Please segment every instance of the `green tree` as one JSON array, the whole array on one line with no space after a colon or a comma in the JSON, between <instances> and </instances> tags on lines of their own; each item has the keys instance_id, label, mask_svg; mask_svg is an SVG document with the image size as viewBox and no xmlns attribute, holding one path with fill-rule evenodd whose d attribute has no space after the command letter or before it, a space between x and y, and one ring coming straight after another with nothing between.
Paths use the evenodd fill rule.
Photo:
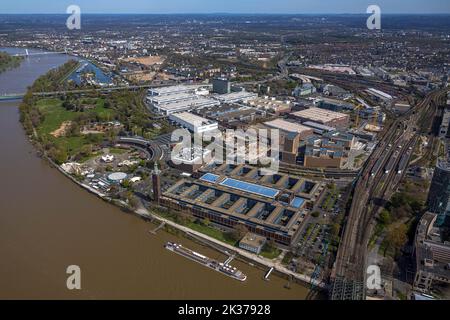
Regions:
<instances>
[{"instance_id":1,"label":"green tree","mask_svg":"<svg viewBox=\"0 0 450 320\"><path fill-rule=\"evenodd\" d=\"M236 241L238 241L242 239L248 232L248 230L246 226L242 224L237 224L229 234L232 239Z\"/></svg>"},{"instance_id":2,"label":"green tree","mask_svg":"<svg viewBox=\"0 0 450 320\"><path fill-rule=\"evenodd\" d=\"M387 247L393 249L395 253L395 254L406 244L408 240L407 233L407 226L404 224L400 224L400 225L389 228L386 238Z\"/></svg>"},{"instance_id":3,"label":"green tree","mask_svg":"<svg viewBox=\"0 0 450 320\"><path fill-rule=\"evenodd\" d=\"M385 209L384 208L380 214L379 220L381 224L385 225L389 225L391 222L391 215L389 211Z\"/></svg>"}]
</instances>

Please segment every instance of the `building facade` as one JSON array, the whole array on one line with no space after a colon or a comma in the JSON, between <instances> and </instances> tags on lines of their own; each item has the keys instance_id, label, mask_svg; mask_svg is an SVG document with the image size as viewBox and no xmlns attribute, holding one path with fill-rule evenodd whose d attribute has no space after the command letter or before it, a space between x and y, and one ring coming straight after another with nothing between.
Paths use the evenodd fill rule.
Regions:
<instances>
[{"instance_id":1,"label":"building facade","mask_svg":"<svg viewBox=\"0 0 450 320\"><path fill-rule=\"evenodd\" d=\"M169 115L169 120L173 122L177 125L187 129L193 133L202 133L210 131L218 130L218 122L210 120L196 115L188 112L180 112L182 113L177 113Z\"/></svg>"},{"instance_id":2,"label":"building facade","mask_svg":"<svg viewBox=\"0 0 450 320\"><path fill-rule=\"evenodd\" d=\"M449 212L450 186L450 163L441 159L436 165L434 173L431 184L427 202L428 206L430 212L435 213L440 215L440 220L444 218L447 212Z\"/></svg>"}]
</instances>

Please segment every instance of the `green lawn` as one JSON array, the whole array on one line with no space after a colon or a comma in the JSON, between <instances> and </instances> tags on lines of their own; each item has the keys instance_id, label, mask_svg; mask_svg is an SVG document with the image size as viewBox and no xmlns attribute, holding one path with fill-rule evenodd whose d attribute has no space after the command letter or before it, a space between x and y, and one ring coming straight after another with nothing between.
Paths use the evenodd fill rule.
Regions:
<instances>
[{"instance_id":1,"label":"green lawn","mask_svg":"<svg viewBox=\"0 0 450 320\"><path fill-rule=\"evenodd\" d=\"M55 144L59 148L66 151L71 156L76 155L84 145L92 143L87 136L82 135L78 136L63 137L55 137L50 134L59 128L64 121L71 121L78 117L82 112L69 111L62 107L62 101L58 99L42 99L37 102L36 106L40 112L44 115L44 119L37 128L38 135L44 136ZM104 102L102 99L98 99L96 108L90 110L97 113L106 119L108 114L112 116L114 111L104 108Z\"/></svg>"},{"instance_id":2,"label":"green lawn","mask_svg":"<svg viewBox=\"0 0 450 320\"><path fill-rule=\"evenodd\" d=\"M62 107L62 102L58 99L43 99L38 101L36 105L38 109L44 116L44 120L37 129L38 134L50 135L50 133L58 129L64 121L70 121L76 118L78 114L72 111L68 111Z\"/></svg>"},{"instance_id":3,"label":"green lawn","mask_svg":"<svg viewBox=\"0 0 450 320\"><path fill-rule=\"evenodd\" d=\"M104 106L105 104L105 100L103 99L95 99L97 100L95 103L96 107L93 109L91 110L93 111L102 119L105 121L109 121L113 120L115 115L115 111L109 108L105 108Z\"/></svg>"},{"instance_id":4,"label":"green lawn","mask_svg":"<svg viewBox=\"0 0 450 320\"><path fill-rule=\"evenodd\" d=\"M274 259L276 258L281 254L281 250L277 248L273 247L270 246L266 244L263 248L260 254L262 256L268 259Z\"/></svg>"},{"instance_id":5,"label":"green lawn","mask_svg":"<svg viewBox=\"0 0 450 320\"><path fill-rule=\"evenodd\" d=\"M216 239L234 246L236 245L236 241L233 240L228 237L227 237L226 233L223 232L213 227L202 225L201 224L192 222L193 223L188 223L186 226L194 230L202 233Z\"/></svg>"}]
</instances>

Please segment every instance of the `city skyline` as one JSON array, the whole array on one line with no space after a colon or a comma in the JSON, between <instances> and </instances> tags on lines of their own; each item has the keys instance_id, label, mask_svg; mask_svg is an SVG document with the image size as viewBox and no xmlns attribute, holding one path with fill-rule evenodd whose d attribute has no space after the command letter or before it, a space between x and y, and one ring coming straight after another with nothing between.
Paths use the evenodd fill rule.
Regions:
<instances>
[{"instance_id":1,"label":"city skyline","mask_svg":"<svg viewBox=\"0 0 450 320\"><path fill-rule=\"evenodd\" d=\"M131 0L126 2L114 3L104 0L91 1L81 0L76 1L66 0L57 2L46 0L37 1L23 0L19 0L12 2L2 3L2 14L9 14L64 14L68 5L79 5L84 13L111 14L121 13L126 14L140 13L145 14L205 14L218 13L241 14L344 14L365 14L368 6L374 4L380 6L382 13L391 14L440 14L450 13L450 5L447 1L431 0L425 3L417 0L407 1L398 0L394 1L380 0L375 2L367 0L351 0L339 1L327 0L314 3L302 0L282 0L275 2L267 0L257 1L253 0L241 1L231 0L224 3L219 3L203 0L180 1L182 0L154 1Z\"/></svg>"}]
</instances>

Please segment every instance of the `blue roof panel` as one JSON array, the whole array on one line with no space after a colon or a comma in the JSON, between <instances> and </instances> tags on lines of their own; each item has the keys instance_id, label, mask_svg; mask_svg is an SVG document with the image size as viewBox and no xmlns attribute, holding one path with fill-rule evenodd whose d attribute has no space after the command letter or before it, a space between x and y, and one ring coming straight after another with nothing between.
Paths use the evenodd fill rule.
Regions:
<instances>
[{"instance_id":1,"label":"blue roof panel","mask_svg":"<svg viewBox=\"0 0 450 320\"><path fill-rule=\"evenodd\" d=\"M216 183L220 177L220 176L214 174L208 173L207 173L201 177L200 180L201 180L212 183Z\"/></svg>"},{"instance_id":2,"label":"blue roof panel","mask_svg":"<svg viewBox=\"0 0 450 320\"><path fill-rule=\"evenodd\" d=\"M236 189L241 191L248 192L258 195L270 198L275 198L278 194L280 191L276 189L266 187L255 184L250 183L229 178L227 178L222 182L220 183L221 185Z\"/></svg>"},{"instance_id":3,"label":"blue roof panel","mask_svg":"<svg viewBox=\"0 0 450 320\"><path fill-rule=\"evenodd\" d=\"M299 197L295 197L292 201L290 205L295 208L300 208L305 201L305 199Z\"/></svg>"}]
</instances>

